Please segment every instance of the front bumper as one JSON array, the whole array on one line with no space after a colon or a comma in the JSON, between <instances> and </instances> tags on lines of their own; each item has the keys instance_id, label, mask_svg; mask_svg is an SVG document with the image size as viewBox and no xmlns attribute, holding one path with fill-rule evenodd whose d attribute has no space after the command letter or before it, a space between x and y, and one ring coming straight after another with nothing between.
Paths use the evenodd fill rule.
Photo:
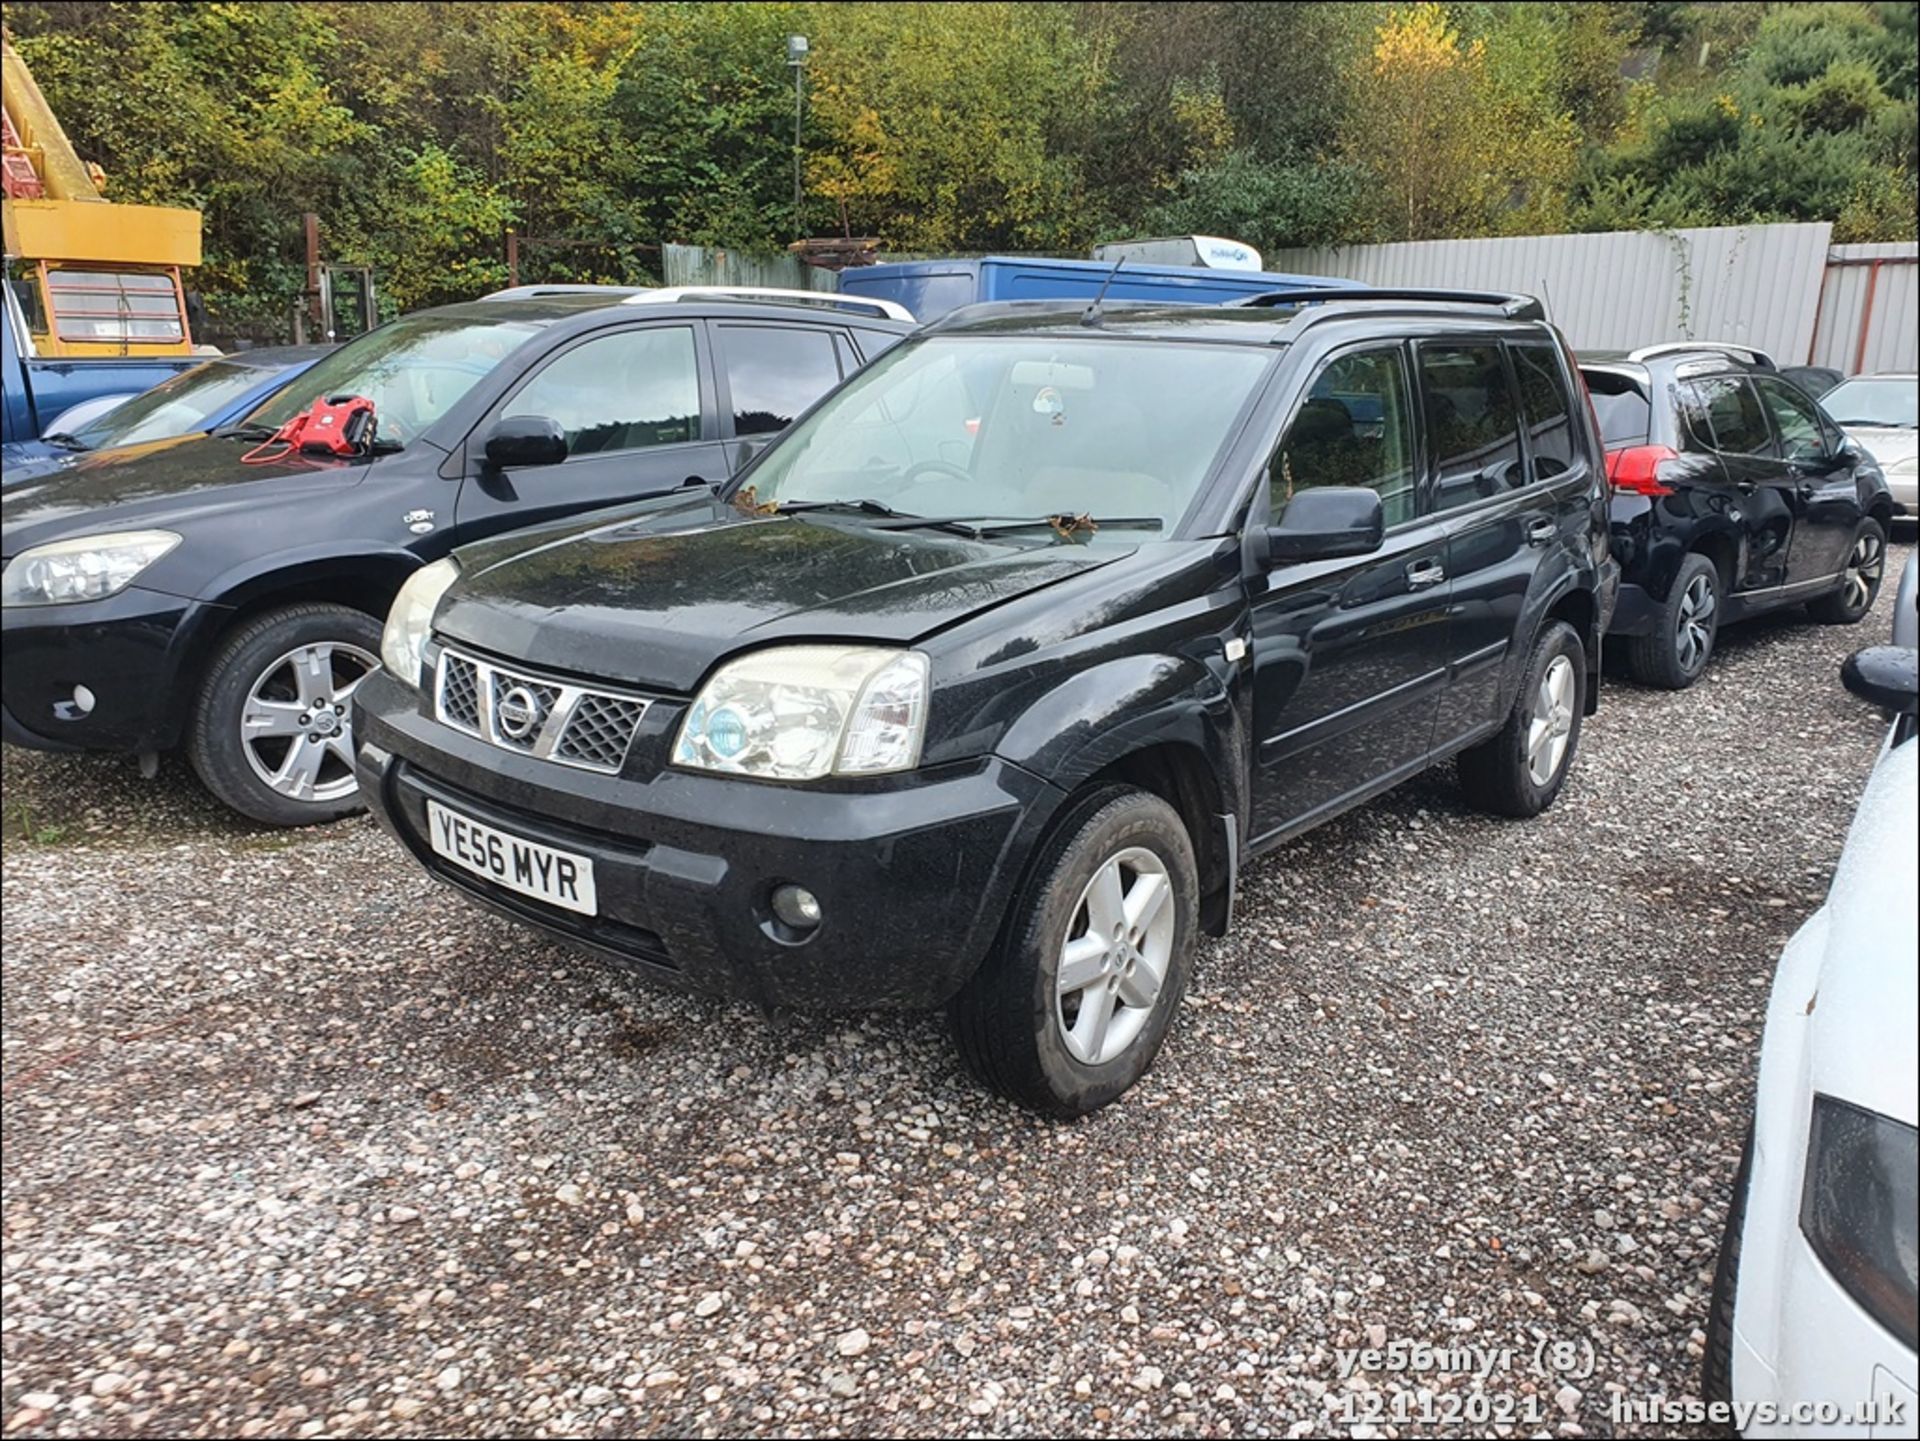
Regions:
<instances>
[{"instance_id":1,"label":"front bumper","mask_svg":"<svg viewBox=\"0 0 1920 1441\"><path fill-rule=\"evenodd\" d=\"M4 703L4 740L35 749L133 751L169 749L177 743L190 699L181 682L194 638L230 614L229 608L132 587L99 601L53 606L7 607L0 615L0 698ZM75 700L76 686L92 692L93 710L84 712Z\"/></svg>"},{"instance_id":2,"label":"front bumper","mask_svg":"<svg viewBox=\"0 0 1920 1441\"><path fill-rule=\"evenodd\" d=\"M430 874L503 913L621 960L660 981L768 1005L814 1009L935 1007L960 988L991 947L1027 857L1063 795L1030 773L999 758L853 786L786 786L678 771L663 764L685 705L657 702L643 718L619 777L583 771L500 748L432 721L415 693L381 670L356 692L355 732L361 793L382 823ZM600 913L583 917L496 886L434 855L427 838L428 798L514 835L592 858ZM769 894L780 883L802 884L820 899L823 921L805 940L784 939L770 917Z\"/></svg>"}]
</instances>

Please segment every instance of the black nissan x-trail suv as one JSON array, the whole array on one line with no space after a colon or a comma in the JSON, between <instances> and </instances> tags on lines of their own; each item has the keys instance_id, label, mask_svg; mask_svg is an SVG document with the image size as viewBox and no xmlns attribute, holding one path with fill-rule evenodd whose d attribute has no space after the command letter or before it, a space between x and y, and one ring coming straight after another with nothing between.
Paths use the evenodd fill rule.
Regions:
<instances>
[{"instance_id":1,"label":"black nissan x-trail suv","mask_svg":"<svg viewBox=\"0 0 1920 1441\"><path fill-rule=\"evenodd\" d=\"M1550 805L1571 767L1613 592L1600 443L1567 348L1525 297L1340 290L1228 307L1108 308L1038 302L970 307L922 330L830 395L721 493L692 492L470 546L416 574L394 604L379 670L356 693L360 785L383 821L430 872L498 909L673 981L778 1007L949 1006L961 1051L981 1078L1018 1101L1057 1115L1086 1112L1116 1098L1150 1065L1178 1005L1200 932L1222 933L1245 860L1452 755L1473 803L1521 817Z\"/></svg>"}]
</instances>

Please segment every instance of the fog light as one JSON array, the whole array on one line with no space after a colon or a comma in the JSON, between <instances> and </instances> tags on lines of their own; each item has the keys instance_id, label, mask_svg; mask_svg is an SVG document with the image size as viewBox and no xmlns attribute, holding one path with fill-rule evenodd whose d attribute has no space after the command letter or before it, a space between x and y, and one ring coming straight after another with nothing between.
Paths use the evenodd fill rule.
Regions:
<instances>
[{"instance_id":1,"label":"fog light","mask_svg":"<svg viewBox=\"0 0 1920 1441\"><path fill-rule=\"evenodd\" d=\"M771 897L772 910L779 921L795 930L811 930L819 925L822 915L820 903L812 892L802 887L788 884L777 887Z\"/></svg>"},{"instance_id":2,"label":"fog light","mask_svg":"<svg viewBox=\"0 0 1920 1441\"><path fill-rule=\"evenodd\" d=\"M96 696L86 685L75 685L70 699L55 701L52 707L56 718L63 721L77 721L90 715L96 704Z\"/></svg>"}]
</instances>

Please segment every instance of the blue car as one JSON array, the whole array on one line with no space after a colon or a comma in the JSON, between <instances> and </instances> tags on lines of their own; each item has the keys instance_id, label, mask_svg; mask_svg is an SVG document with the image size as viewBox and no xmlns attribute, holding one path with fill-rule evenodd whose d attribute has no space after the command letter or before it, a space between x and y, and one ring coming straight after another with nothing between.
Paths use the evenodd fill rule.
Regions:
<instances>
[{"instance_id":1,"label":"blue car","mask_svg":"<svg viewBox=\"0 0 1920 1441\"><path fill-rule=\"evenodd\" d=\"M333 347L319 345L254 349L206 361L167 380L68 431L57 421L41 439L11 442L0 448L1 485L7 488L61 471L86 454L192 433L211 431L246 416L266 397L310 367Z\"/></svg>"}]
</instances>

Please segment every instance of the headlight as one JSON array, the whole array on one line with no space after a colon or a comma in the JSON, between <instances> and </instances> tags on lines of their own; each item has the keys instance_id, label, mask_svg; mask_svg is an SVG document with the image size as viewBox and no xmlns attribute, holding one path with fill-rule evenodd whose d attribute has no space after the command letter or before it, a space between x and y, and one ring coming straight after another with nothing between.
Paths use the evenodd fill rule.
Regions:
<instances>
[{"instance_id":1,"label":"headlight","mask_svg":"<svg viewBox=\"0 0 1920 1441\"><path fill-rule=\"evenodd\" d=\"M1800 1227L1823 1264L1860 1306L1911 1350L1916 1346L1916 1245L1920 1224L1916 1211L1920 1182L1916 1127L1826 1096L1815 1096L1808 1159L1800 1211Z\"/></svg>"},{"instance_id":2,"label":"headlight","mask_svg":"<svg viewBox=\"0 0 1920 1441\"><path fill-rule=\"evenodd\" d=\"M381 642L381 661L391 674L416 688L420 685L423 650L437 606L447 590L459 576L459 566L453 558L447 557L423 567L412 574L403 585L391 608Z\"/></svg>"},{"instance_id":3,"label":"headlight","mask_svg":"<svg viewBox=\"0 0 1920 1441\"><path fill-rule=\"evenodd\" d=\"M674 753L675 764L770 779L805 780L832 774L874 774L912 769L918 762L925 725L928 683L927 658L916 652L837 645L806 645L769 649L728 662L708 682L684 718Z\"/></svg>"},{"instance_id":4,"label":"headlight","mask_svg":"<svg viewBox=\"0 0 1920 1441\"><path fill-rule=\"evenodd\" d=\"M9 562L0 581L0 603L9 606L46 605L99 600L126 588L140 573L179 544L181 537L170 531L148 530L98 534L46 544L22 552Z\"/></svg>"}]
</instances>

